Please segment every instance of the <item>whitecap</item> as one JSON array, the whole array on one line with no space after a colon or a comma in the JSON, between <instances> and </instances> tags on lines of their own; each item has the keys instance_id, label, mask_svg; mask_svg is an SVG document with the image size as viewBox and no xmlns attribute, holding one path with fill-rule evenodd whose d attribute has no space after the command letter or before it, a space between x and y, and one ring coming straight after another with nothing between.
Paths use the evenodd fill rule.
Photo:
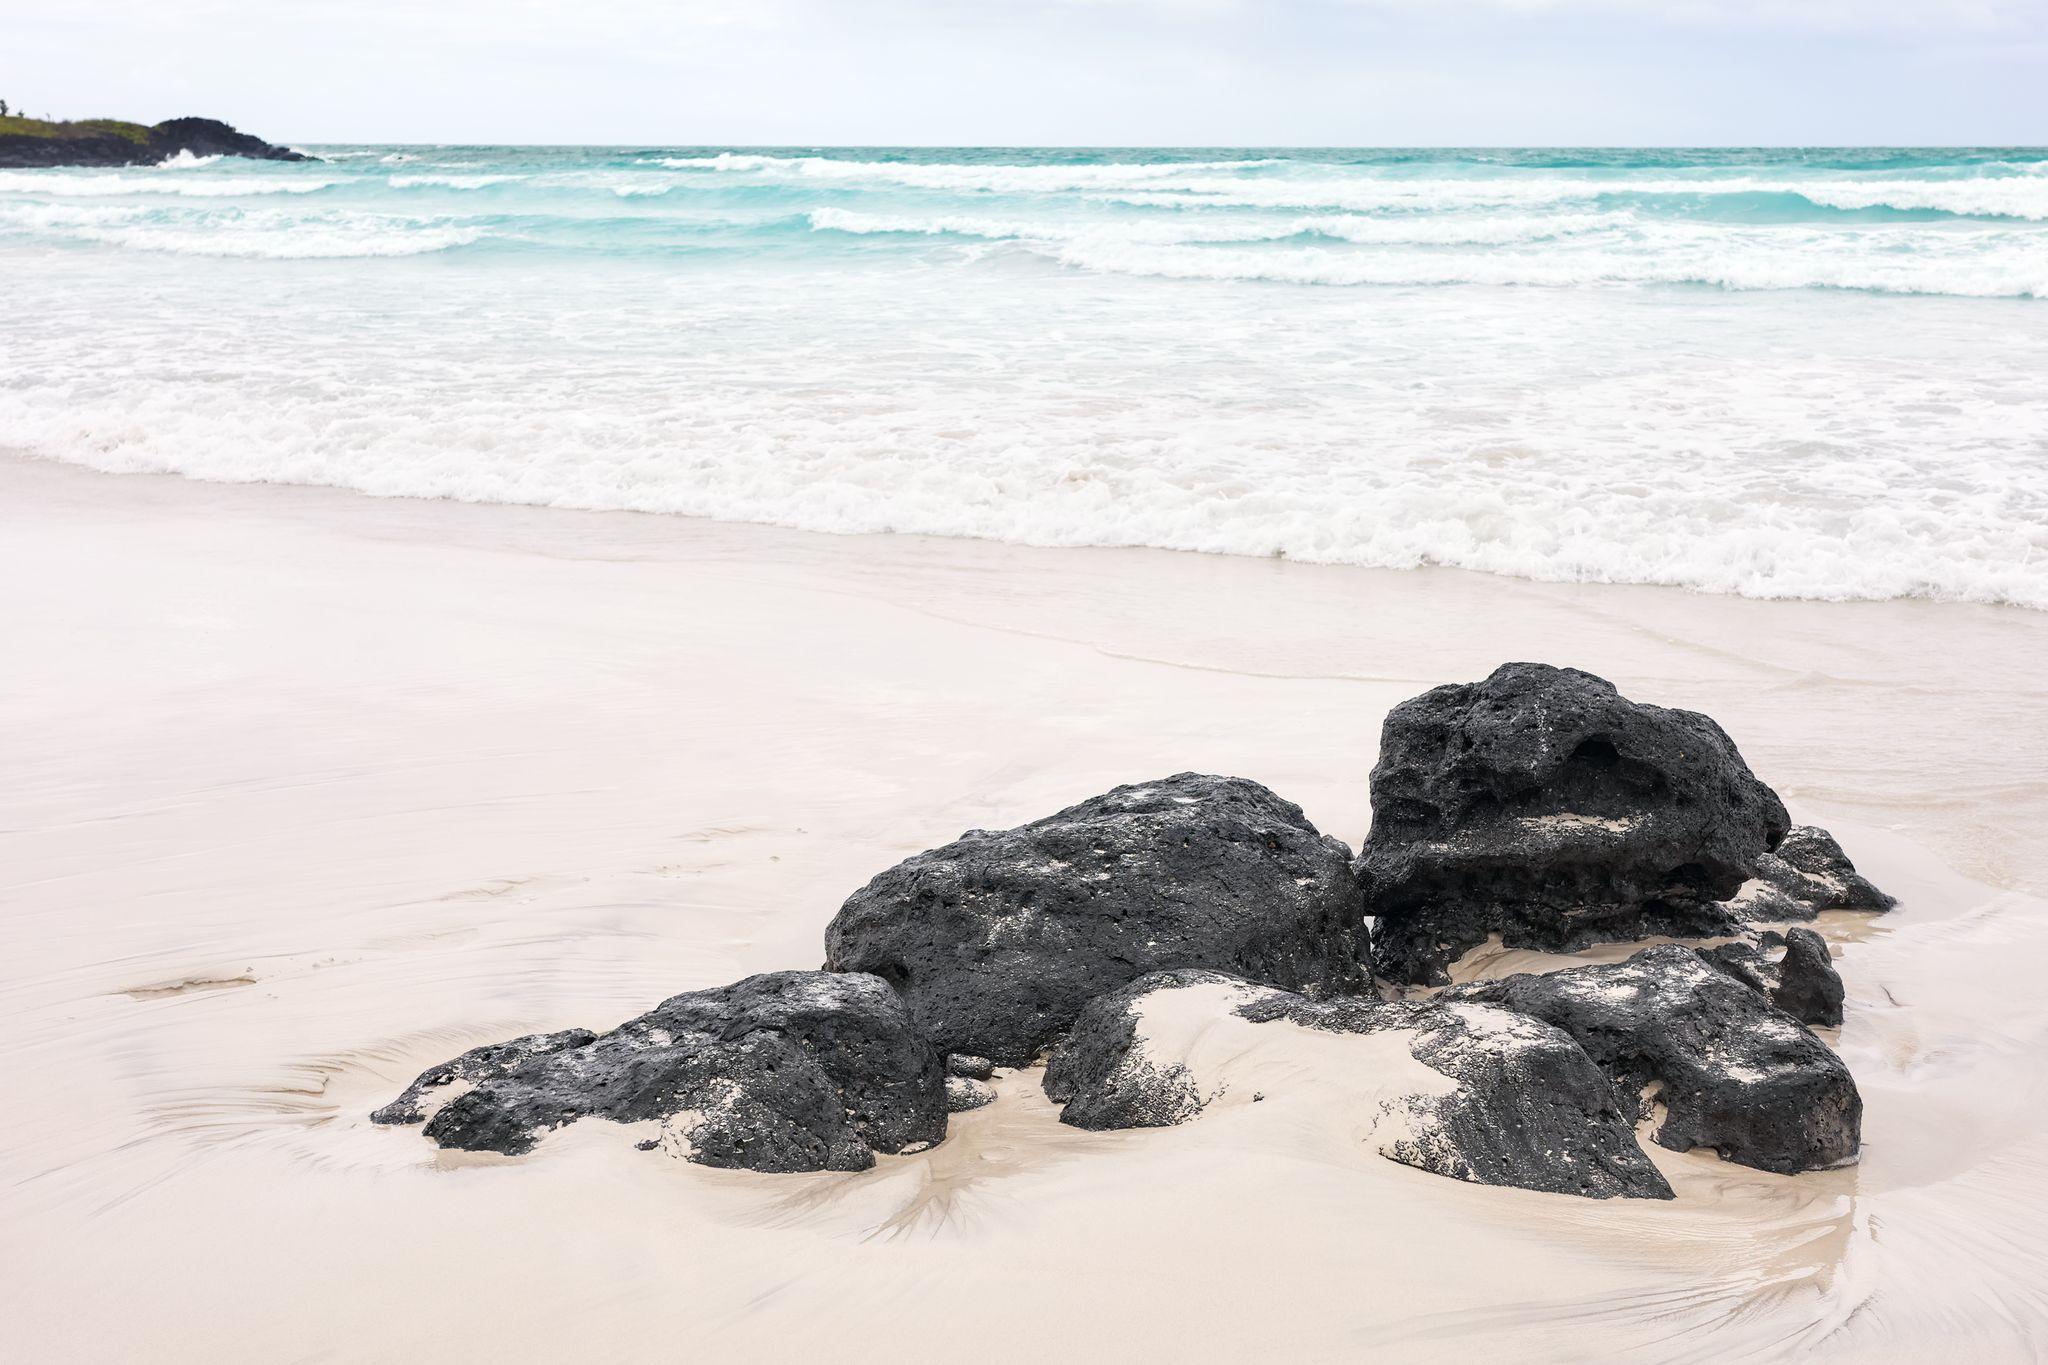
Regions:
<instances>
[{"instance_id":1,"label":"whitecap","mask_svg":"<svg viewBox=\"0 0 2048 1365\"><path fill-rule=\"evenodd\" d=\"M0 192L24 192L44 196L71 197L117 197L131 194L215 198L285 194L300 195L318 192L342 183L336 178L316 176L287 177L283 176L238 175L207 178L150 174L146 171L132 174L78 174L37 170L33 171L0 171Z\"/></svg>"},{"instance_id":2,"label":"whitecap","mask_svg":"<svg viewBox=\"0 0 2048 1365\"><path fill-rule=\"evenodd\" d=\"M1976 259L1858 251L1850 240L1801 249L1751 243L1747 250L1731 250L1729 244L1694 253L1593 250L1557 253L1497 252L1438 255L1303 248L1287 253L1083 239L1050 245L1022 244L1068 267L1179 280L1238 281L1331 286L1493 286L1706 285L1735 291L1829 289L1974 297L2048 298L2048 254L2023 250Z\"/></svg>"},{"instance_id":3,"label":"whitecap","mask_svg":"<svg viewBox=\"0 0 2048 1365\"><path fill-rule=\"evenodd\" d=\"M480 189L502 184L515 183L529 178L520 174L486 174L461 175L431 174L397 174L389 177L387 183L393 189L420 188L442 188L460 190Z\"/></svg>"},{"instance_id":4,"label":"whitecap","mask_svg":"<svg viewBox=\"0 0 2048 1365\"><path fill-rule=\"evenodd\" d=\"M482 228L448 220L416 219L376 214L331 214L308 217L269 211L214 210L170 212L146 206L56 204L0 205L0 230L27 230L64 240L183 255L257 259L332 259L421 255L472 244L484 237Z\"/></svg>"},{"instance_id":5,"label":"whitecap","mask_svg":"<svg viewBox=\"0 0 2048 1365\"><path fill-rule=\"evenodd\" d=\"M1355 215L1322 215L1284 218L1203 216L1160 219L1005 219L958 215L887 215L835 208L810 210L806 219L814 230L861 235L950 235L996 240L1173 245L1180 244L1279 243L1298 238L1320 237L1361 244L1449 246L1526 243L1627 227L1636 220L1626 212L1495 216L1375 218Z\"/></svg>"}]
</instances>

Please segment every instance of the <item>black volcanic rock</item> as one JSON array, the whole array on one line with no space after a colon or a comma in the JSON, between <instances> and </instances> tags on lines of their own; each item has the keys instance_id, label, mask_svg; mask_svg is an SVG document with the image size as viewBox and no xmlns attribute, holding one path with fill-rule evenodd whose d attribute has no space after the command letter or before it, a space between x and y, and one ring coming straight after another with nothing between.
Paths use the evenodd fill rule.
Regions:
<instances>
[{"instance_id":1,"label":"black volcanic rock","mask_svg":"<svg viewBox=\"0 0 2048 1365\"><path fill-rule=\"evenodd\" d=\"M1842 1024L1844 1016L1845 988L1825 940L1811 930L1793 927L1785 935L1785 952L1776 966L1770 997L1777 1007L1808 1025L1835 1027Z\"/></svg>"},{"instance_id":2,"label":"black volcanic rock","mask_svg":"<svg viewBox=\"0 0 2048 1365\"><path fill-rule=\"evenodd\" d=\"M1794 927L1782 935L1769 931L1760 936L1761 949L1784 948L1780 960L1772 961L1759 948L1741 942L1700 950L1707 963L1752 987L1786 1013L1808 1025L1833 1027L1842 1024L1845 990L1825 940L1812 930Z\"/></svg>"},{"instance_id":3,"label":"black volcanic rock","mask_svg":"<svg viewBox=\"0 0 2048 1365\"><path fill-rule=\"evenodd\" d=\"M1041 1084L1047 1097L1063 1107L1061 1123L1093 1131L1174 1126L1197 1116L1209 1101L1182 1058L1167 1051L1165 1039L1141 1037L1138 1030L1145 1006L1175 992L1215 986L1228 995L1215 1013L1234 1012L1242 1004L1291 993L1258 986L1232 974L1201 968L1182 968L1152 972L1090 1001L1048 1057ZM1361 1010L1372 1003L1360 998Z\"/></svg>"},{"instance_id":4,"label":"black volcanic rock","mask_svg":"<svg viewBox=\"0 0 2048 1365\"><path fill-rule=\"evenodd\" d=\"M111 167L159 163L185 152L197 157L221 155L276 161L316 160L296 151L272 145L214 119L187 117L168 120L146 129L104 120L63 124L44 124L49 136L0 133L0 168Z\"/></svg>"},{"instance_id":5,"label":"black volcanic rock","mask_svg":"<svg viewBox=\"0 0 2048 1365\"><path fill-rule=\"evenodd\" d=\"M1667 943L1646 949L1621 963L1514 976L1455 987L1438 995L1440 1001L1491 1003L1546 1021L1571 1034L1627 1094L1655 1087L1666 1114L1655 1140L1678 1152L1709 1146L1729 1161L1784 1174L1839 1164L1857 1154L1862 1104L1853 1079L1841 1060L1804 1025L1776 1008L1753 987L1711 966L1691 948Z\"/></svg>"},{"instance_id":6,"label":"black volcanic rock","mask_svg":"<svg viewBox=\"0 0 2048 1365\"><path fill-rule=\"evenodd\" d=\"M1496 933L1510 946L1567 953L1601 941L1727 933L1736 925L1734 912L1718 903L1735 895L1786 833L1789 823L1779 797L1751 773L1727 735L1705 715L1632 702L1591 673L1530 663L1510 663L1479 683L1438 687L1395 708L1384 721L1380 757L1371 777L1373 824L1357 864L1376 923L1372 951L1377 970L1391 981L1442 984L1456 958Z\"/></svg>"},{"instance_id":7,"label":"black volcanic rock","mask_svg":"<svg viewBox=\"0 0 2048 1365\"><path fill-rule=\"evenodd\" d=\"M1416 1012L1419 1036L1410 1049L1417 1060L1461 1083L1453 1094L1419 1100L1413 1135L1394 1144L1388 1155L1402 1163L1470 1182L1592 1197L1674 1198L1667 1181L1643 1153L1634 1133L1634 1118L1581 1045L1559 1029L1518 1013L1450 1003L1425 1005Z\"/></svg>"},{"instance_id":8,"label":"black volcanic rock","mask_svg":"<svg viewBox=\"0 0 2048 1365\"><path fill-rule=\"evenodd\" d=\"M1829 831L1811 826L1797 826L1790 829L1775 851L1777 859L1811 880L1804 893L1816 903L1816 909L1879 912L1891 909L1897 902L1861 876Z\"/></svg>"},{"instance_id":9,"label":"black volcanic rock","mask_svg":"<svg viewBox=\"0 0 2048 1365\"><path fill-rule=\"evenodd\" d=\"M886 870L849 898L826 931L828 969L879 974L901 992L919 1026L941 1050L986 1057L1003 1066L1026 1065L1060 1036L1087 1002L1149 972L1168 967L1211 967L1293 990L1315 993L1356 989L1366 984L1361 899L1344 844L1320 834L1297 808L1251 780L1186 774L1121 788L1007 832L977 830Z\"/></svg>"},{"instance_id":10,"label":"black volcanic rock","mask_svg":"<svg viewBox=\"0 0 2048 1365\"><path fill-rule=\"evenodd\" d=\"M1367 1125L1365 1143L1392 1161L1469 1182L1595 1197L1671 1198L1670 1188L1636 1143L1631 1120L1606 1077L1577 1042L1556 1028L1510 1011L1470 1004L1386 1003L1362 998L1323 1003L1217 972L1184 969L1151 974L1089 1004L1050 1059L1044 1081L1047 1096L1064 1105L1061 1122L1090 1130L1159 1127L1188 1122L1216 1103L1297 1099L1346 1106L1351 1117L1334 1121ZM1322 1049L1307 1057L1288 1055L1290 1026L1347 1040L1341 1056ZM1397 1032L1409 1058L1454 1083L1443 1085L1366 1043L1365 1034Z\"/></svg>"},{"instance_id":11,"label":"black volcanic rock","mask_svg":"<svg viewBox=\"0 0 2048 1365\"><path fill-rule=\"evenodd\" d=\"M793 971L758 975L724 987L681 994L602 1036L573 1031L475 1050L423 1074L398 1100L375 1115L378 1122L411 1122L424 1112L423 1099L461 1079L474 1085L442 1103L426 1123L425 1134L444 1147L515 1154L529 1151L547 1132L584 1117L599 1117L622 1123L657 1120L661 1132L640 1145L663 1148L699 1164L774 1172L867 1169L878 1152L893 1153L938 1142L946 1134L946 1089L939 1055L912 1027L899 997L881 980L859 974Z\"/></svg>"},{"instance_id":12,"label":"black volcanic rock","mask_svg":"<svg viewBox=\"0 0 2048 1365\"><path fill-rule=\"evenodd\" d=\"M302 161L310 159L305 154L273 145L217 120L194 117L182 117L158 123L150 131L151 150L160 153L158 159L189 153L196 157L219 155L273 161Z\"/></svg>"},{"instance_id":13,"label":"black volcanic rock","mask_svg":"<svg viewBox=\"0 0 2048 1365\"><path fill-rule=\"evenodd\" d=\"M1810 919L1820 912L1838 910L1879 913L1890 910L1897 902L1860 874L1828 830L1797 825L1788 832L1775 851L1760 858L1755 880L1728 903L1731 911L1748 922Z\"/></svg>"},{"instance_id":14,"label":"black volcanic rock","mask_svg":"<svg viewBox=\"0 0 2048 1365\"><path fill-rule=\"evenodd\" d=\"M481 1046L421 1073L400 1096L371 1114L372 1122L388 1125L423 1123L447 1101L487 1079L510 1072L536 1057L588 1045L598 1036L589 1030L577 1028L554 1033L522 1036L504 1043Z\"/></svg>"}]
</instances>

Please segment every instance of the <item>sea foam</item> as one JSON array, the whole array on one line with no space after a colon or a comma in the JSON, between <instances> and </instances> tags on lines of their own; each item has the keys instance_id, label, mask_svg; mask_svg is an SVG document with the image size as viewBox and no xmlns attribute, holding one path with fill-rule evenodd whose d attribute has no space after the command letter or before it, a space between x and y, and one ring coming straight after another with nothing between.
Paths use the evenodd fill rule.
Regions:
<instances>
[{"instance_id":1,"label":"sea foam","mask_svg":"<svg viewBox=\"0 0 2048 1365\"><path fill-rule=\"evenodd\" d=\"M0 445L97 467L226 480L328 484L372 493L687 514L833 531L916 531L1051 545L1132 545L1397 568L1442 564L1537 579L1661 583L1760 596L1929 597L2048 606L2048 153L2012 148L1957 152L1111 152L350 147L305 165L209 160L121 171L0 171L1 354Z\"/></svg>"}]
</instances>

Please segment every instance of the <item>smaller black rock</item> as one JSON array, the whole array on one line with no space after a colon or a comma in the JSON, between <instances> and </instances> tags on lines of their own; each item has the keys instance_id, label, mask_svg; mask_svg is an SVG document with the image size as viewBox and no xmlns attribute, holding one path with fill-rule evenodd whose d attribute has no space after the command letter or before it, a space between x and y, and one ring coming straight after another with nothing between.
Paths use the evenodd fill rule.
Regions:
<instances>
[{"instance_id":1,"label":"smaller black rock","mask_svg":"<svg viewBox=\"0 0 2048 1365\"><path fill-rule=\"evenodd\" d=\"M377 1116L379 1122L410 1122L425 1114L424 1096L459 1079L474 1085L440 1105L426 1123L425 1134L443 1147L516 1154L528 1151L548 1132L584 1117L660 1124L659 1134L639 1145L667 1148L698 1164L775 1172L867 1169L877 1152L894 1153L933 1144L945 1136L947 1095L940 1057L912 1027L899 997L880 979L858 974L792 971L757 975L728 986L679 995L602 1036L578 1030L477 1049L426 1073Z\"/></svg>"},{"instance_id":2,"label":"smaller black rock","mask_svg":"<svg viewBox=\"0 0 2048 1365\"><path fill-rule=\"evenodd\" d=\"M1842 1024L1845 990L1825 940L1811 929L1795 927L1782 935L1770 930L1761 935L1758 947L1738 942L1700 951L1709 964L1752 987L1786 1013L1808 1025L1834 1027ZM1770 961L1763 950L1784 948L1780 961Z\"/></svg>"},{"instance_id":3,"label":"smaller black rock","mask_svg":"<svg viewBox=\"0 0 2048 1365\"><path fill-rule=\"evenodd\" d=\"M1893 908L1897 902L1860 874L1828 831L1812 826L1794 826L1774 852L1760 856L1755 879L1727 904L1736 918L1751 923L1813 919L1819 912L1840 910L1879 914Z\"/></svg>"},{"instance_id":4,"label":"smaller black rock","mask_svg":"<svg viewBox=\"0 0 2048 1365\"><path fill-rule=\"evenodd\" d=\"M1667 943L1646 949L1620 963L1514 976L1450 988L1437 999L1490 1002L1544 1020L1571 1034L1627 1095L1647 1094L1642 1106L1661 1100L1666 1116L1654 1138L1677 1152L1708 1146L1730 1161L1784 1174L1840 1164L1857 1154L1862 1103L1850 1071L1818 1037L1749 984L1715 968L1692 948Z\"/></svg>"},{"instance_id":5,"label":"smaller black rock","mask_svg":"<svg viewBox=\"0 0 2048 1365\"><path fill-rule=\"evenodd\" d=\"M1097 1130L1172 1126L1189 1121L1234 1093L1245 1104L1304 1094L1303 1087L1351 1106L1346 1123L1364 1125L1366 1144L1388 1160L1464 1181L1591 1197L1671 1198L1669 1186L1636 1144L1631 1121L1606 1077L1574 1039L1548 1024L1498 1008L1353 999L1323 1003L1210 970L1156 972L1089 1004L1048 1063L1044 1085L1048 1097L1063 1105L1062 1123ZM1342 1054L1289 1055L1289 1030L1297 1027L1344 1039ZM1373 1047L1366 1035L1393 1032L1404 1056ZM1456 1083L1448 1087L1428 1078L1431 1071ZM1189 1054L1199 1039L1203 1061Z\"/></svg>"},{"instance_id":6,"label":"smaller black rock","mask_svg":"<svg viewBox=\"0 0 2048 1365\"><path fill-rule=\"evenodd\" d=\"M983 1081L961 1076L948 1076L945 1082L946 1102L948 1113L965 1112L980 1108L992 1103L997 1099L997 1094L993 1087Z\"/></svg>"},{"instance_id":7,"label":"smaller black rock","mask_svg":"<svg viewBox=\"0 0 2048 1365\"><path fill-rule=\"evenodd\" d=\"M597 1035L586 1029L577 1028L554 1033L528 1035L502 1043L480 1046L420 1074L399 1097L371 1114L372 1122L383 1125L425 1123L442 1105L488 1078L508 1073L536 1057L584 1046L594 1041Z\"/></svg>"}]
</instances>

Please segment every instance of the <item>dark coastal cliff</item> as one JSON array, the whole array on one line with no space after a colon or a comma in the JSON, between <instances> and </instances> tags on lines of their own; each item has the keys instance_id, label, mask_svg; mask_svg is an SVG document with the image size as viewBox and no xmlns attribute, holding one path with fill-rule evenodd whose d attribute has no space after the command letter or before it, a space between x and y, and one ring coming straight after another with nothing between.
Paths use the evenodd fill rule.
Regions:
<instances>
[{"instance_id":1,"label":"dark coastal cliff","mask_svg":"<svg viewBox=\"0 0 2048 1365\"><path fill-rule=\"evenodd\" d=\"M157 163L187 151L194 156L225 155L276 161L302 161L316 158L273 145L216 120L189 117L167 120L152 127L110 119L59 122L0 116L0 169L76 166L121 166Z\"/></svg>"}]
</instances>

